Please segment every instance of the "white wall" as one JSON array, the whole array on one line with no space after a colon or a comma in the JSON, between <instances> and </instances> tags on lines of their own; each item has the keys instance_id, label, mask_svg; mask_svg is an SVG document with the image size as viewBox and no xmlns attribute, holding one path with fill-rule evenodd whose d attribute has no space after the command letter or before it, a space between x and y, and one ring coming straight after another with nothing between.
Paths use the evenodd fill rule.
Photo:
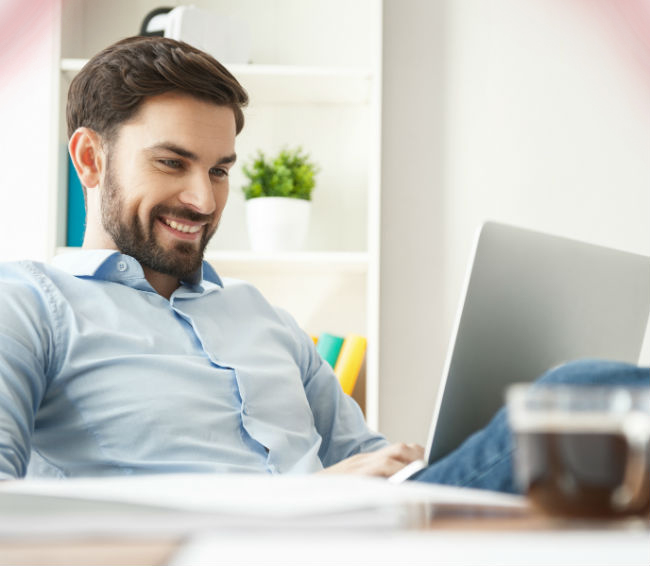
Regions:
<instances>
[{"instance_id":1,"label":"white wall","mask_svg":"<svg viewBox=\"0 0 650 566\"><path fill-rule=\"evenodd\" d=\"M385 0L384 4L382 154L380 329L379 429L391 439L423 442L435 397L435 385L444 359L443 345L446 339L444 320L444 277L441 271L444 261L444 143L445 25L445 2L425 0Z\"/></svg>"},{"instance_id":2,"label":"white wall","mask_svg":"<svg viewBox=\"0 0 650 566\"><path fill-rule=\"evenodd\" d=\"M601 12L579 1L462 0L450 2L447 101L445 205L446 234L448 241L445 271L449 310L455 306L475 226L488 217L650 255L650 104L650 68L644 76L626 49L616 41L614 26L598 17Z\"/></svg>"},{"instance_id":3,"label":"white wall","mask_svg":"<svg viewBox=\"0 0 650 566\"><path fill-rule=\"evenodd\" d=\"M382 388L383 404L390 404L394 416L382 419L381 428L393 438L424 441L428 423L475 230L485 218L499 220L650 255L650 69L643 70L617 36L611 18L600 16L595 2L540 0L439 0L435 2L386 0L386 9L393 17L385 17L383 226L382 319L382 378L392 380ZM443 124L433 117L438 111L444 114ZM409 329L405 336L390 328ZM643 358L650 359L647 343Z\"/></svg>"}]
</instances>

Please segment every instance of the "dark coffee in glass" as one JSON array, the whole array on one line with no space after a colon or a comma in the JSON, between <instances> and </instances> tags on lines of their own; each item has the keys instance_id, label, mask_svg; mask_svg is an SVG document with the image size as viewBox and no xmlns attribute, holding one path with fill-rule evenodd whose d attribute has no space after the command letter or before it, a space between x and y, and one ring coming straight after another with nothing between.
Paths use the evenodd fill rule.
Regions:
<instances>
[{"instance_id":1,"label":"dark coffee in glass","mask_svg":"<svg viewBox=\"0 0 650 566\"><path fill-rule=\"evenodd\" d=\"M513 429L516 449L514 455L515 473L517 480L534 505L548 513L570 516L601 518L650 513L650 406L650 391L644 389L598 388L587 386L515 386L508 393L509 418Z\"/></svg>"}]
</instances>

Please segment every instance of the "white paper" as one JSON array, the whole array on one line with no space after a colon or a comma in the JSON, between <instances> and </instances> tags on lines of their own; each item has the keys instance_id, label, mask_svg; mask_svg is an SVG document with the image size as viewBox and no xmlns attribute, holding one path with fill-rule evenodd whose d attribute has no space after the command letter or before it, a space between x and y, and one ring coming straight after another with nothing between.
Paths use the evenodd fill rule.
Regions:
<instances>
[{"instance_id":1,"label":"white paper","mask_svg":"<svg viewBox=\"0 0 650 566\"><path fill-rule=\"evenodd\" d=\"M451 503L517 507L526 505L523 498L493 492L413 482L395 485L382 479L356 476L315 475L283 476L222 474L170 474L121 477L56 480L23 480L7 482L0 485L0 492L42 495L131 503L189 511L226 512L246 515L289 516L337 512L402 503Z\"/></svg>"},{"instance_id":2,"label":"white paper","mask_svg":"<svg viewBox=\"0 0 650 566\"><path fill-rule=\"evenodd\" d=\"M483 491L412 482L396 485L379 478L317 475L298 476L225 475L183 474L58 480L21 480L0 483L0 502L5 497L5 504L0 506L0 534L40 531L63 533L67 531L98 532L108 528L113 532L154 532L153 525L159 532L185 534L201 529L229 526L270 526L364 528L388 528L416 526L427 521L431 504L462 504L519 508L527 506L523 498Z\"/></svg>"}]
</instances>

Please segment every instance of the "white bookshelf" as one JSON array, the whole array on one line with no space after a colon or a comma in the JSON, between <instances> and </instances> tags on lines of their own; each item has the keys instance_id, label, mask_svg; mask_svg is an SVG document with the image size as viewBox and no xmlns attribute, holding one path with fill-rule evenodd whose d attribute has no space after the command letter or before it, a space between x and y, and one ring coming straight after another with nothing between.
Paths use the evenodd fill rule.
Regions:
<instances>
[{"instance_id":1,"label":"white bookshelf","mask_svg":"<svg viewBox=\"0 0 650 566\"><path fill-rule=\"evenodd\" d=\"M249 23L251 30L251 64L224 64L249 92L250 103L245 112L246 124L236 143L240 163L260 149L270 154L283 147L303 147L321 167L313 197L311 225L305 251L292 253L262 254L250 252L246 230L244 200L239 187L245 182L238 163L231 175L231 194L218 231L205 254L221 276L246 279L259 287L271 302L291 312L308 334L324 332L365 334L368 340L365 378L357 398L365 409L370 426L378 426L379 263L381 56L382 0L334 1L325 3L314 0L240 0L234 3L223 0L192 1L202 8L233 15ZM146 13L160 5L154 0L68 0L63 3L60 26L60 50L55 55L59 78L55 90L56 110L60 117L53 133L57 174L52 190L55 195L51 223L56 242L51 253L64 252L67 193L67 163L64 107L69 83L93 54L118 39L136 34ZM172 0L168 6L183 4Z\"/></svg>"}]
</instances>

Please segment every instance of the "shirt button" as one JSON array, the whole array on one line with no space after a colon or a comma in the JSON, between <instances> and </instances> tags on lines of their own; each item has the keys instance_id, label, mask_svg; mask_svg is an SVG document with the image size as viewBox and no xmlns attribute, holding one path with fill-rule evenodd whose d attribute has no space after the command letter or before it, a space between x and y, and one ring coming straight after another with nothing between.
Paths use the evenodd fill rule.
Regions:
<instances>
[{"instance_id":1,"label":"shirt button","mask_svg":"<svg viewBox=\"0 0 650 566\"><path fill-rule=\"evenodd\" d=\"M117 263L117 267L118 271L123 272L127 270L128 268L127 263L124 261L120 261Z\"/></svg>"},{"instance_id":2,"label":"shirt button","mask_svg":"<svg viewBox=\"0 0 650 566\"><path fill-rule=\"evenodd\" d=\"M242 413L246 415L248 414L248 408L246 404L247 403L242 403Z\"/></svg>"}]
</instances>

